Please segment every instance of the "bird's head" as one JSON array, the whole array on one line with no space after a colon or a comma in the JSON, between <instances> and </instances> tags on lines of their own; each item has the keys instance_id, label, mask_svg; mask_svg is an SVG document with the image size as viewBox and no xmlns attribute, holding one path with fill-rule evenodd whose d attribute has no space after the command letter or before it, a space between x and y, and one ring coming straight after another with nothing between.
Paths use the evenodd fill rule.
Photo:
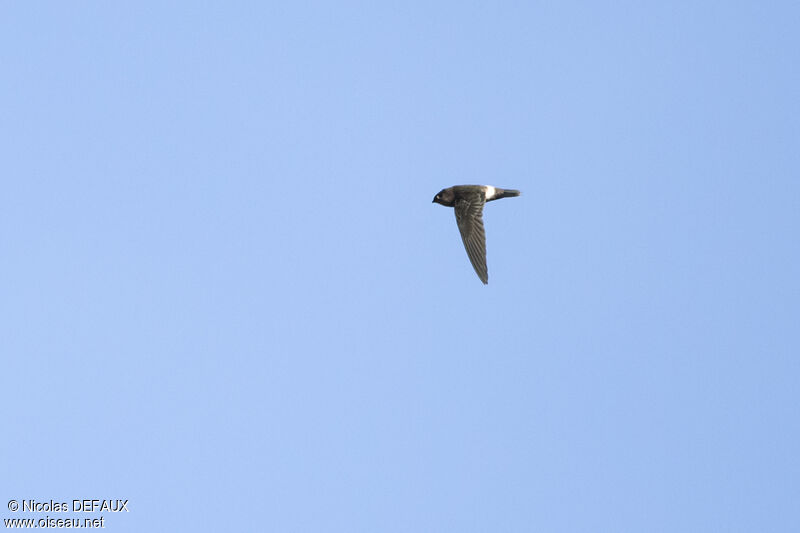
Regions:
<instances>
[{"instance_id":1,"label":"bird's head","mask_svg":"<svg viewBox=\"0 0 800 533\"><path fill-rule=\"evenodd\" d=\"M438 193L437 193L432 202L434 203L438 203L442 205L451 207L454 205L455 195L451 187L447 189L444 189Z\"/></svg>"}]
</instances>

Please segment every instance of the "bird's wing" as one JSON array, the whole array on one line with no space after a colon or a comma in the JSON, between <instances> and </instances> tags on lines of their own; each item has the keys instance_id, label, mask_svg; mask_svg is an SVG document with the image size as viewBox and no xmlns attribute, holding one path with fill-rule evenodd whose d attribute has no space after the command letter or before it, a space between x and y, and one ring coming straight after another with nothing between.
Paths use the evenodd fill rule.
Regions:
<instances>
[{"instance_id":1,"label":"bird's wing","mask_svg":"<svg viewBox=\"0 0 800 533\"><path fill-rule=\"evenodd\" d=\"M455 201L454 209L458 227L470 261L478 276L484 284L488 284L488 271L486 261L485 234L482 216L484 197L478 193L465 198L460 198Z\"/></svg>"}]
</instances>

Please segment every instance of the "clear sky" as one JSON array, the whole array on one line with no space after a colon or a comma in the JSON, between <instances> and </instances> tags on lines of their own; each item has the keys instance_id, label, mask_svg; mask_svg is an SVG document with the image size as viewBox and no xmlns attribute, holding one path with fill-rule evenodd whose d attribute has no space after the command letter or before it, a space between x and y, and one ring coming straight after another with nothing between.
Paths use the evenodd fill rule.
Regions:
<instances>
[{"instance_id":1,"label":"clear sky","mask_svg":"<svg viewBox=\"0 0 800 533\"><path fill-rule=\"evenodd\" d=\"M800 6L795 2L88 2L4 2L0 10L0 429L0 518L104 518L107 531L432 532L800 532ZM452 210L430 202L443 187L471 182L520 189L524 195L485 207L490 282L482 286L463 250ZM7 500L129 499L128 513L9 512Z\"/></svg>"}]
</instances>

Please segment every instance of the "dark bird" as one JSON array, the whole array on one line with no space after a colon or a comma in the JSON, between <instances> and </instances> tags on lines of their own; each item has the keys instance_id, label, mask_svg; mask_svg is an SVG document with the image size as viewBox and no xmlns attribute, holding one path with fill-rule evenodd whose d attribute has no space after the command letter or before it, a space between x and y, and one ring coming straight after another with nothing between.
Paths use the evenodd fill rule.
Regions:
<instances>
[{"instance_id":1,"label":"dark bird","mask_svg":"<svg viewBox=\"0 0 800 533\"><path fill-rule=\"evenodd\" d=\"M479 278L484 284L488 284L488 271L486 261L485 232L482 217L484 203L502 198L519 196L521 194L519 190L497 188L492 186L478 185L461 185L443 189L434 197L433 202L449 207L454 207L457 224L470 261Z\"/></svg>"}]
</instances>

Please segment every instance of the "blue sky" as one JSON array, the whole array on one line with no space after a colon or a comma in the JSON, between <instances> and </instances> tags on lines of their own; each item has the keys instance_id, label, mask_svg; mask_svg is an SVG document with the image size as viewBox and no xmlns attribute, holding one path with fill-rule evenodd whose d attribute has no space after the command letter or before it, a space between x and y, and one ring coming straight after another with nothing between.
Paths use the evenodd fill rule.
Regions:
<instances>
[{"instance_id":1,"label":"blue sky","mask_svg":"<svg viewBox=\"0 0 800 533\"><path fill-rule=\"evenodd\" d=\"M3 437L0 441L0 518L43 518L47 513L10 513L6 500L129 499L128 514L103 514L109 531L482 532L486 531L615 532L800 531L800 302L800 36L800 8L792 2L504 2L500 3L14 2L0 7L0 170L0 239ZM489 204L485 209L490 284L483 287L468 263L451 210L430 202L439 189L464 182L521 189L523 196ZM56 518L97 517L101 514L48 513Z\"/></svg>"}]
</instances>

